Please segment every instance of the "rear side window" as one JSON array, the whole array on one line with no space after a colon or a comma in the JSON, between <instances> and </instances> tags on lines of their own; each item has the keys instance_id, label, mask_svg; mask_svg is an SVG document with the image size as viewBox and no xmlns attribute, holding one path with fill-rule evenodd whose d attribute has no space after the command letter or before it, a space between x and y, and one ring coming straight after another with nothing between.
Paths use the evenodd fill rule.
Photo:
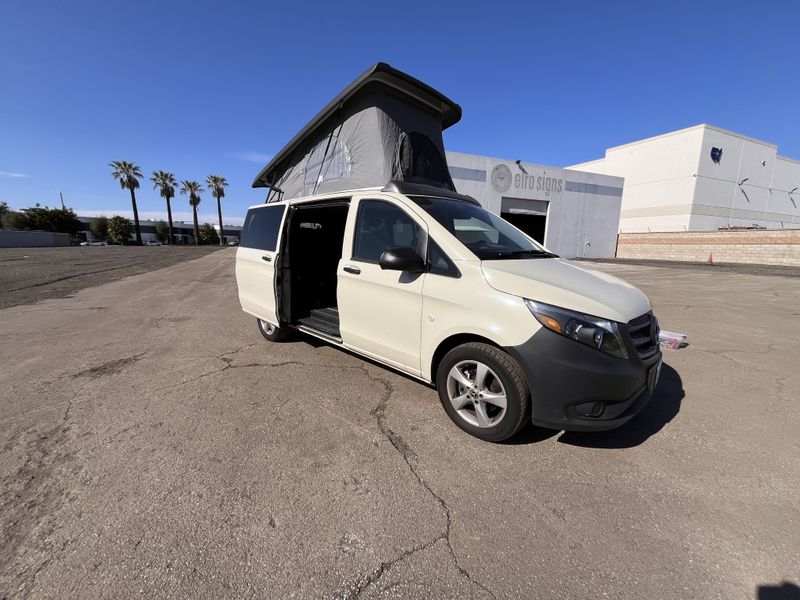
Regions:
<instances>
[{"instance_id":1,"label":"rear side window","mask_svg":"<svg viewBox=\"0 0 800 600\"><path fill-rule=\"evenodd\" d=\"M249 209L244 222L241 239L241 246L275 252L281 223L286 205L274 205Z\"/></svg>"},{"instance_id":2,"label":"rear side window","mask_svg":"<svg viewBox=\"0 0 800 600\"><path fill-rule=\"evenodd\" d=\"M373 200L360 201L356 225L353 253L352 258L368 262L378 262L383 252L390 249L406 247L411 248L423 255L422 248L424 242L421 229L402 209L385 201Z\"/></svg>"}]
</instances>

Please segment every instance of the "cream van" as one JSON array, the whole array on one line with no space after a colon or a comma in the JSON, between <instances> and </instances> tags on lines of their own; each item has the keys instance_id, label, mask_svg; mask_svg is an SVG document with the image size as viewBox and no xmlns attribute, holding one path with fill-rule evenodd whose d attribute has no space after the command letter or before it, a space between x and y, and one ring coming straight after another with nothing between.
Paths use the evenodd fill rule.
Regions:
<instances>
[{"instance_id":1,"label":"cream van","mask_svg":"<svg viewBox=\"0 0 800 600\"><path fill-rule=\"evenodd\" d=\"M599 430L617 427L632 418L648 401L658 379L661 357L657 341L658 326L646 294L621 280L560 259L496 215L484 210L473 199L422 185L395 182L385 187L306 198L251 207L247 214L236 258L236 277L242 310L254 316L264 338L278 342L294 329L362 355L435 386L445 411L460 428L481 439L498 442L512 436L530 421L543 427L572 430Z\"/></svg>"},{"instance_id":2,"label":"cream van","mask_svg":"<svg viewBox=\"0 0 800 600\"><path fill-rule=\"evenodd\" d=\"M483 440L498 441L511 437L528 422L554 429L597 430L614 428L630 420L648 401L659 377L658 325L645 294L621 280L560 259L504 220L482 208L474 199L456 193L444 156L442 131L460 120L461 108L432 87L381 62L367 70L323 109L260 172L252 185L269 189L265 203L248 209L236 258L236 277L241 308L254 317L264 338L277 343L294 329L364 356L435 386L444 409L458 427Z\"/></svg>"}]
</instances>

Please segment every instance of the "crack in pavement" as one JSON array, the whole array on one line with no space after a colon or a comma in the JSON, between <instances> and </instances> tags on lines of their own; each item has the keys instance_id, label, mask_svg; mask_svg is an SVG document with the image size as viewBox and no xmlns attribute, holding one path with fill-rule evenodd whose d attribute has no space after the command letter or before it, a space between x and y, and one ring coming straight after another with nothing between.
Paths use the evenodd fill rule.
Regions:
<instances>
[{"instance_id":1,"label":"crack in pavement","mask_svg":"<svg viewBox=\"0 0 800 600\"><path fill-rule=\"evenodd\" d=\"M429 548L440 540L444 542L454 566L462 576L496 600L494 592L472 577L460 563L450 539L452 528L452 512L444 498L433 490L418 472L412 460L416 455L406 441L388 426L386 414L388 403L395 390L393 385L389 380L379 376L373 376L366 367L365 361L359 367L369 379L383 385L384 392L377 406L369 412L375 417L380 431L389 441L405 462L409 470L418 482L432 497L446 514L446 528L436 536L424 543L404 551L395 559L381 562L373 571L362 575L345 587L334 594L333 598L340 600L358 598L371 585L375 583L394 566L416 553Z\"/></svg>"},{"instance_id":2,"label":"crack in pavement","mask_svg":"<svg viewBox=\"0 0 800 600\"><path fill-rule=\"evenodd\" d=\"M722 358L740 367L744 367L760 373L771 374L771 372L766 369L752 365L752 363L744 362L727 354L733 351L732 350L720 351L716 351L695 347L694 347L692 351L699 352L713 356ZM765 352L754 352L751 354L766 354L771 351ZM746 351L737 351L741 353Z\"/></svg>"},{"instance_id":3,"label":"crack in pavement","mask_svg":"<svg viewBox=\"0 0 800 600\"><path fill-rule=\"evenodd\" d=\"M9 567L8 572L3 574L3 583L14 586L19 597L25 597L31 593L39 573L51 563L57 553L55 548L43 551L45 557L24 566L24 558L31 557L31 549L43 547L47 549L52 540L52 535L59 527L54 515L66 497L64 487L53 482L53 477L57 477L56 468L73 457L73 452L57 450L61 444L67 441L76 398L81 394L89 382L85 382L67 398L62 418L56 425L37 435L34 440L27 442L25 461L14 474L4 478L0 498L0 511L6 518L2 526L3 543L0 548L0 563ZM43 541L26 548L24 542L31 540L31 536L46 523L49 518L52 522ZM11 565L16 567L12 572Z\"/></svg>"},{"instance_id":4,"label":"crack in pavement","mask_svg":"<svg viewBox=\"0 0 800 600\"><path fill-rule=\"evenodd\" d=\"M144 390L150 393L154 393L169 389L186 385L207 377L221 373L231 369L262 367L272 368L291 365L314 366L298 360L291 360L274 363L264 363L254 362L241 365L234 365L231 356L236 354L247 348L254 346L259 344L247 344L233 350L214 355L209 355L208 358L214 358L220 360L225 364L222 367L206 372L186 380L150 390Z\"/></svg>"}]
</instances>

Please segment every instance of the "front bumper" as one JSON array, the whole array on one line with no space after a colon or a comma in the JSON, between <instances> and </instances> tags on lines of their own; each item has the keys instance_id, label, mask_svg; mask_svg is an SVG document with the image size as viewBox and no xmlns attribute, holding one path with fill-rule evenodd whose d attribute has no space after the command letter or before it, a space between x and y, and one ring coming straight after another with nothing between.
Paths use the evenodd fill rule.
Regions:
<instances>
[{"instance_id":1,"label":"front bumper","mask_svg":"<svg viewBox=\"0 0 800 600\"><path fill-rule=\"evenodd\" d=\"M616 358L543 328L524 344L506 349L518 361L526 375L531 395L532 407L532 421L536 426L569 431L598 431L616 428L630 420L649 402L658 377L661 360L660 349L645 359L641 358L632 347L628 348L629 359Z\"/></svg>"}]
</instances>

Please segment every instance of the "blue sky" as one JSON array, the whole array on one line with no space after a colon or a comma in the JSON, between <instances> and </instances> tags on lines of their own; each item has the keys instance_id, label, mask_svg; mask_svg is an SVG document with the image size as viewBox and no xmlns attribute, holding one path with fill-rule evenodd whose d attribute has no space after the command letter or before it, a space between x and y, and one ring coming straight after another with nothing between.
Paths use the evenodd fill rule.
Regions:
<instances>
[{"instance_id":1,"label":"blue sky","mask_svg":"<svg viewBox=\"0 0 800 600\"><path fill-rule=\"evenodd\" d=\"M0 199L19 209L36 203L57 205L59 191L77 212L100 211L108 215L130 210L129 196L110 178L109 160L135 160L147 175L154 169L172 170L178 178L204 180L209 172L225 176L231 184L223 206L227 222L238 222L247 206L262 201L264 192L249 188L253 177L271 156L334 95L372 63L383 60L433 85L462 105L464 118L444 135L448 149L564 166L602 156L607 147L705 122L778 144L780 154L800 159L800 3L796 2L573 2L569 3L499 2L268 2L142 1L132 2L5 0L1 8L4 23L0 46ZM165 207L148 181L137 196L143 215L157 217ZM213 199L205 193L200 212L213 219ZM175 210L189 212L188 201L179 195Z\"/></svg>"}]
</instances>

